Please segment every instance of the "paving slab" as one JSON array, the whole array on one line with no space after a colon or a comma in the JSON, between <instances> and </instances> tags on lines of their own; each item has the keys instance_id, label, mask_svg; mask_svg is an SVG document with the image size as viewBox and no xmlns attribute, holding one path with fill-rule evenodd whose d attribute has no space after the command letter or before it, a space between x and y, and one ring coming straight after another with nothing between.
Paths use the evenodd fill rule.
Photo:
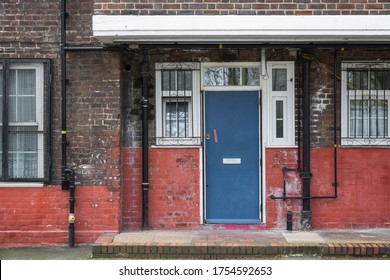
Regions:
<instances>
[{"instance_id":1,"label":"paving slab","mask_svg":"<svg viewBox=\"0 0 390 280\"><path fill-rule=\"evenodd\" d=\"M286 232L282 233L283 237L286 239L287 243L292 244L296 243L300 244L304 243L305 244L323 244L327 243L325 241L318 233L314 232L297 231L293 231L291 232Z\"/></svg>"},{"instance_id":2,"label":"paving slab","mask_svg":"<svg viewBox=\"0 0 390 280\"><path fill-rule=\"evenodd\" d=\"M322 237L327 243L390 243L390 229L377 228L379 229L365 229L347 230L341 229L343 230L321 230L315 232Z\"/></svg>"}]
</instances>

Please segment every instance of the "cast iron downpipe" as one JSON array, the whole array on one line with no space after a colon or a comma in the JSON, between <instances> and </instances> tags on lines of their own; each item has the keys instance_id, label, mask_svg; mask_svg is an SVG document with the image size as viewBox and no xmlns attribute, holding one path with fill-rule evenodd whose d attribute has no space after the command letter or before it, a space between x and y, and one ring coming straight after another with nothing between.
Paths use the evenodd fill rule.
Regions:
<instances>
[{"instance_id":1,"label":"cast iron downpipe","mask_svg":"<svg viewBox=\"0 0 390 280\"><path fill-rule=\"evenodd\" d=\"M149 62L145 54L141 66L142 88L142 99L141 103L142 109L142 228L147 230L148 226L148 193L149 189L148 166L148 113L148 89L149 67Z\"/></svg>"},{"instance_id":2,"label":"cast iron downpipe","mask_svg":"<svg viewBox=\"0 0 390 280\"><path fill-rule=\"evenodd\" d=\"M62 171L61 182L63 190L69 190L69 208L68 225L69 223L68 243L69 247L74 247L75 241L75 229L74 224L75 220L74 207L76 199L75 198L75 171L67 167L67 121L66 104L67 100L66 87L67 78L66 73L66 21L67 14L66 9L66 0L61 0L61 40L60 44L61 60L61 139L62 161Z\"/></svg>"},{"instance_id":3,"label":"cast iron downpipe","mask_svg":"<svg viewBox=\"0 0 390 280\"><path fill-rule=\"evenodd\" d=\"M303 166L302 171L300 175L302 179L303 185L303 200L301 215L301 223L302 229L311 229L312 225L311 221L310 198L304 198L306 197L310 197L310 182L312 175L310 172L310 102L310 60L303 60L303 90L302 123L302 148Z\"/></svg>"}]
</instances>

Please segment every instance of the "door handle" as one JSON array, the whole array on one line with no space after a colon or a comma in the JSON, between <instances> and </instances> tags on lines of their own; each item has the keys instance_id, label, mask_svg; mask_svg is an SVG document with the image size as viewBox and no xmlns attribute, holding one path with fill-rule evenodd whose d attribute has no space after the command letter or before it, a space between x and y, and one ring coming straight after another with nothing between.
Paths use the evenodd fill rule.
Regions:
<instances>
[{"instance_id":1,"label":"door handle","mask_svg":"<svg viewBox=\"0 0 390 280\"><path fill-rule=\"evenodd\" d=\"M215 129L213 130L214 138L214 142L217 143L218 143L218 139L217 130Z\"/></svg>"},{"instance_id":2,"label":"door handle","mask_svg":"<svg viewBox=\"0 0 390 280\"><path fill-rule=\"evenodd\" d=\"M211 136L210 138L210 133L206 133L205 138L207 139L205 140L210 140Z\"/></svg>"}]
</instances>

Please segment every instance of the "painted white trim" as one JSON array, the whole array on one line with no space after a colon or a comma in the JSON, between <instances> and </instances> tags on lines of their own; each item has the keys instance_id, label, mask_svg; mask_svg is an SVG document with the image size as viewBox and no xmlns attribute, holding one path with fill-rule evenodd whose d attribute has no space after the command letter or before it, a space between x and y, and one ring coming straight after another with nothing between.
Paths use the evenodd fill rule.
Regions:
<instances>
[{"instance_id":1,"label":"painted white trim","mask_svg":"<svg viewBox=\"0 0 390 280\"><path fill-rule=\"evenodd\" d=\"M42 183L17 183L12 182L12 183L11 183L4 182L0 183L0 188L33 188L42 187L45 185Z\"/></svg>"},{"instance_id":2,"label":"painted white trim","mask_svg":"<svg viewBox=\"0 0 390 280\"><path fill-rule=\"evenodd\" d=\"M213 42L253 42L257 43L266 42L382 42L387 42L390 35L390 15L339 15L271 16L255 16L219 15L215 16L195 15L187 16L183 15L145 16L119 15L93 15L93 36L105 44L118 43L155 43L178 42L196 42L200 43Z\"/></svg>"},{"instance_id":3,"label":"painted white trim","mask_svg":"<svg viewBox=\"0 0 390 280\"><path fill-rule=\"evenodd\" d=\"M269 79L265 79L265 92L263 92L264 100L263 98L264 109L266 113L263 117L263 131L266 131L267 136L263 145L267 147L274 147L272 146L281 147L291 147L295 146L295 105L294 84L295 86L294 77L294 62L290 61L282 61L278 62L268 62L267 64ZM274 102L279 100L285 101L284 108L284 138L276 138L276 122ZM287 69L287 88L283 91L272 91L272 69Z\"/></svg>"},{"instance_id":4,"label":"painted white trim","mask_svg":"<svg viewBox=\"0 0 390 280\"><path fill-rule=\"evenodd\" d=\"M250 91L256 91L261 89L261 68L260 70L261 65L260 62L218 62L220 63L212 62L202 62L201 65L201 89L205 91L243 91L241 90ZM238 85L232 86L222 86L218 85L214 86L208 86L204 85L205 75L205 69L214 67L227 68L258 68L259 72L259 85L257 86Z\"/></svg>"},{"instance_id":5,"label":"painted white trim","mask_svg":"<svg viewBox=\"0 0 390 280\"><path fill-rule=\"evenodd\" d=\"M359 96L355 99L352 93L348 98L347 93L347 71L342 71L342 83L341 87L342 91L341 102L341 146L347 147L349 146L354 147L352 146L362 147L369 146L370 148L376 146L388 146L390 143L389 134L389 130L386 138L364 137L350 137L348 129L349 127L348 122L350 121L349 116L349 100L361 100L364 98L360 95L365 94L369 95L370 90L358 90ZM387 61L357 61L353 62L349 61L344 61L341 68L345 70L349 68L354 69L367 69L368 67L374 69L390 69L390 63ZM390 111L390 90L380 90L379 96L384 98L388 102L387 107L387 112ZM388 115L387 127L390 127L390 118Z\"/></svg>"},{"instance_id":6,"label":"painted white trim","mask_svg":"<svg viewBox=\"0 0 390 280\"><path fill-rule=\"evenodd\" d=\"M23 70L27 69L31 70L35 70L35 78L36 82L35 95L35 106L36 110L35 114L36 118L36 122L10 122L9 125L12 126L37 126L38 132L42 132L44 128L44 68L43 63L16 62L18 63L10 63L10 70ZM44 135L41 133L37 133L37 158L38 172L37 177L40 178L44 177L44 147ZM24 186L24 183L20 184Z\"/></svg>"},{"instance_id":7,"label":"painted white trim","mask_svg":"<svg viewBox=\"0 0 390 280\"><path fill-rule=\"evenodd\" d=\"M181 63L180 65L185 67L184 70L194 70L192 73L192 95L190 96L179 95L179 100L186 100L189 105L189 117L190 131L194 133L188 137L182 138L172 138L164 136L165 118L165 108L163 99L167 97L161 89L162 79L160 71L165 69L180 70L178 64L174 63L156 63L155 89L156 107L156 136L160 139L156 146L176 146L173 142L177 141L177 146L185 146L184 147L201 145L200 140L200 87L199 89L200 81L200 74L198 70L201 64L197 63ZM179 143L187 143L190 145L182 145Z\"/></svg>"}]
</instances>

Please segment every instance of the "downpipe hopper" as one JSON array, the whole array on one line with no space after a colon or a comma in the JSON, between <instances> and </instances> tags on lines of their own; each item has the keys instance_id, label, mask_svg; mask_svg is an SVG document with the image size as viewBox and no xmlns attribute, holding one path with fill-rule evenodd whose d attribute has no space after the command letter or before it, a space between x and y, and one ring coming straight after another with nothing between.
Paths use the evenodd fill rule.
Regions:
<instances>
[{"instance_id":1,"label":"downpipe hopper","mask_svg":"<svg viewBox=\"0 0 390 280\"><path fill-rule=\"evenodd\" d=\"M69 189L73 186L74 189L75 183L75 172L74 170L69 168L65 168L63 171L61 179L62 190L71 190Z\"/></svg>"}]
</instances>

